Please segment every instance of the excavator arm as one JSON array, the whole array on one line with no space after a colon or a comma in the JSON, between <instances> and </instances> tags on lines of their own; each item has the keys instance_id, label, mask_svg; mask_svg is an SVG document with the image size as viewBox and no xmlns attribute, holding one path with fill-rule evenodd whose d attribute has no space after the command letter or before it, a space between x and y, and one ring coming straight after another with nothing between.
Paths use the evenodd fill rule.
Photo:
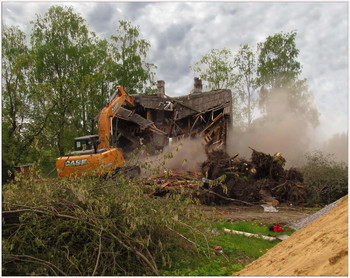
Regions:
<instances>
[{"instance_id":1,"label":"excavator arm","mask_svg":"<svg viewBox=\"0 0 350 278\"><path fill-rule=\"evenodd\" d=\"M104 148L109 149L111 145L110 139L113 134L112 122L117 113L124 103L130 107L135 107L135 103L133 97L127 94L127 93L122 86L117 86L117 89L110 99L110 100L102 110L100 114L98 125L98 132L100 141L101 141L99 145L99 149Z\"/></svg>"},{"instance_id":2,"label":"excavator arm","mask_svg":"<svg viewBox=\"0 0 350 278\"><path fill-rule=\"evenodd\" d=\"M81 147L85 143L89 148L86 150L81 150L76 147L76 151L59 158L56 161L56 167L58 176L63 177L89 175L104 175L111 171L120 170L125 161L121 150L117 148L112 143L110 139L113 137L113 130L112 121L119 114L131 121L148 128L154 132L165 134L165 133L157 128L154 123L145 119L129 110L121 107L125 104L131 108L135 107L135 101L134 97L127 94L123 87L117 85L117 89L108 102L105 107L101 110L98 123L98 135L92 135L75 138ZM136 171L139 175L140 171L139 167L124 167L122 171L132 174ZM91 146L94 146L93 150Z\"/></svg>"}]
</instances>

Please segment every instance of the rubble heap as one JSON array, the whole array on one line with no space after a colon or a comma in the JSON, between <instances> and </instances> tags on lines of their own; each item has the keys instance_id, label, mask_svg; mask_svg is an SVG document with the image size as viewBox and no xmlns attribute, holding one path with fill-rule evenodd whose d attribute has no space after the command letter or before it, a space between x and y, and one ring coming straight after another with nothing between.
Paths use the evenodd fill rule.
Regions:
<instances>
[{"instance_id":1,"label":"rubble heap","mask_svg":"<svg viewBox=\"0 0 350 278\"><path fill-rule=\"evenodd\" d=\"M275 206L281 203L285 203L299 205L307 202L308 195L307 188L303 182L303 177L301 172L294 168L284 169L286 161L282 155L278 153L271 155L252 149L251 159L249 161L243 158L239 158L237 154L232 157L222 150L217 150L207 153L207 160L201 164L201 172L182 172L169 170L159 174L143 178L142 183L147 192L150 197L170 195L177 192L181 192L193 198L199 198L200 202L207 205L224 204L231 202L238 204L249 205L265 203Z\"/></svg>"},{"instance_id":2,"label":"rubble heap","mask_svg":"<svg viewBox=\"0 0 350 278\"><path fill-rule=\"evenodd\" d=\"M150 197L163 196L167 194L171 194L177 192L182 192L186 191L186 195L190 190L190 195L195 189L198 190L201 185L201 173L197 172L193 172L185 171L187 172L169 171L165 171L165 172L157 175L153 175L142 179L142 183L146 191Z\"/></svg>"},{"instance_id":3,"label":"rubble heap","mask_svg":"<svg viewBox=\"0 0 350 278\"><path fill-rule=\"evenodd\" d=\"M200 199L202 203L209 204L213 203L218 204L225 203L229 200L227 198L254 203L259 203L263 202L271 204L286 203L299 204L306 203L308 195L306 187L303 183L303 177L301 172L294 168L286 170L284 168L286 160L278 153L271 155L252 149L252 154L250 160L239 158L237 154L231 157L225 152L221 150L213 151L207 154L208 158L201 166L202 172L209 180L218 180L222 182L212 183L206 188L217 194L209 194L208 191L202 191L200 195Z\"/></svg>"}]
</instances>

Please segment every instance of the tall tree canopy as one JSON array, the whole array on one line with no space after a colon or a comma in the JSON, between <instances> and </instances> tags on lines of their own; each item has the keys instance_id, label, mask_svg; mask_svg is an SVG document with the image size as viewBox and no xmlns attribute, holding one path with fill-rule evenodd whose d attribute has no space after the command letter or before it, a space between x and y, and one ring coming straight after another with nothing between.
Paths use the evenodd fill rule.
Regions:
<instances>
[{"instance_id":1,"label":"tall tree canopy","mask_svg":"<svg viewBox=\"0 0 350 278\"><path fill-rule=\"evenodd\" d=\"M97 132L97 128L95 118L104 105L109 96L110 92L114 90L112 84L116 77L113 75L112 71L114 63L111 58L109 52L109 42L105 39L94 38L90 54L85 57L90 59L89 60L91 67L90 71L82 76L82 82L80 88L81 104L82 134L93 134Z\"/></svg>"},{"instance_id":2,"label":"tall tree canopy","mask_svg":"<svg viewBox=\"0 0 350 278\"><path fill-rule=\"evenodd\" d=\"M117 29L116 34L111 36L111 55L116 64L114 69L114 73L117 79L115 85L122 85L130 93L141 93L148 94L153 93L156 91L150 87L155 87L154 74L151 69L156 67L155 65L146 61L147 56L150 46L149 41L140 38L140 30L139 26L133 27L129 21L120 20L118 29Z\"/></svg>"},{"instance_id":3,"label":"tall tree canopy","mask_svg":"<svg viewBox=\"0 0 350 278\"><path fill-rule=\"evenodd\" d=\"M129 21L119 21L119 27L110 40L98 38L94 33L89 31L84 19L73 11L73 8L59 5L50 7L44 15L36 15L30 37L30 46L26 42L26 35L17 27L11 27L3 26L2 41L2 125L3 151L3 166L7 169L12 165L41 160L54 162L56 157L63 154L73 147L73 137L89 134L93 134L97 132L96 117L114 90L116 85L122 85L127 88L129 93L152 93L156 91L153 69L157 66L146 61L147 55L151 45L146 39L140 39L140 27L133 27Z\"/></svg>"},{"instance_id":4,"label":"tall tree canopy","mask_svg":"<svg viewBox=\"0 0 350 278\"><path fill-rule=\"evenodd\" d=\"M253 114L258 99L261 114L271 118L276 117L276 103L283 100L285 109L303 119L314 126L318 125L318 113L312 102L312 93L308 91L308 87L305 79L300 81L299 77L302 66L297 59L299 53L295 41L297 33L293 31L288 33L280 33L267 37L265 42L258 43L257 52L255 53L250 46L246 44L241 46L235 55L228 49L213 49L190 68L193 72L198 73L201 79L207 82L209 89L213 90L227 88L232 90L233 94L233 108L234 122L239 124L243 122L249 128L253 121ZM257 92L258 97L254 96Z\"/></svg>"},{"instance_id":5,"label":"tall tree canopy","mask_svg":"<svg viewBox=\"0 0 350 278\"><path fill-rule=\"evenodd\" d=\"M207 54L202 56L202 58L192 66L188 66L192 71L199 74L200 79L207 82L207 86L210 90L223 89L227 89L232 88L235 82L235 77L233 73L234 66L233 63L232 52L226 48L221 49L213 49Z\"/></svg>"},{"instance_id":6,"label":"tall tree canopy","mask_svg":"<svg viewBox=\"0 0 350 278\"><path fill-rule=\"evenodd\" d=\"M295 81L301 72L301 64L297 59L299 51L296 47L295 41L297 33L293 31L289 33L279 33L272 36L268 36L265 42L258 44L259 53L257 74L258 76L256 85L261 86L262 90L268 90L274 88L279 88L288 86Z\"/></svg>"},{"instance_id":7,"label":"tall tree canopy","mask_svg":"<svg viewBox=\"0 0 350 278\"><path fill-rule=\"evenodd\" d=\"M30 103L28 73L32 60L26 42L26 35L17 27L13 27L3 26L2 35L2 143L2 163L6 170L2 172L4 176L9 169L20 161L26 161L28 158L29 148L32 136L29 132L28 120L30 117L31 105Z\"/></svg>"},{"instance_id":8,"label":"tall tree canopy","mask_svg":"<svg viewBox=\"0 0 350 278\"><path fill-rule=\"evenodd\" d=\"M234 61L232 51L226 48L220 49L212 49L209 53L202 56L200 60L193 65L190 65L189 68L194 72L199 74L200 79L206 82L206 87L210 90L228 89L232 89L235 85L237 81L237 76L234 72ZM233 91L232 98L232 114L234 119L234 123L238 125L242 122L243 116L242 111L239 106L239 102L238 97L236 91Z\"/></svg>"},{"instance_id":9,"label":"tall tree canopy","mask_svg":"<svg viewBox=\"0 0 350 278\"><path fill-rule=\"evenodd\" d=\"M234 61L234 66L237 72L235 81L234 88L238 93L242 107L241 106L243 116L246 120L247 126L249 128L252 122L253 118L253 111L255 107L256 101L254 97L255 88L256 66L256 58L255 54L251 48L248 44L243 44L240 48L235 56Z\"/></svg>"},{"instance_id":10,"label":"tall tree canopy","mask_svg":"<svg viewBox=\"0 0 350 278\"><path fill-rule=\"evenodd\" d=\"M288 109L288 112L303 118L315 127L318 123L318 110L313 106L312 99L313 95L308 89L306 79L300 80L299 77L302 71L300 62L297 60L299 53L295 43L297 32L293 31L288 33L278 33L272 36L268 36L264 43L258 43L258 63L256 84L259 89L259 102L261 109L271 117L276 117L274 113L279 104L275 103L283 100L285 109Z\"/></svg>"},{"instance_id":11,"label":"tall tree canopy","mask_svg":"<svg viewBox=\"0 0 350 278\"><path fill-rule=\"evenodd\" d=\"M27 115L26 103L28 99L28 81L26 77L30 59L28 47L25 45L26 37L24 33L16 27L3 26L2 41L2 117L4 123L4 121L10 126L9 134L11 137L14 133L22 128L22 124Z\"/></svg>"},{"instance_id":12,"label":"tall tree canopy","mask_svg":"<svg viewBox=\"0 0 350 278\"><path fill-rule=\"evenodd\" d=\"M82 17L74 13L71 7L52 6L43 17L39 15L34 23L31 39L32 49L35 56L36 65L35 66L36 96L40 96L37 104L47 113L49 132L54 134L60 155L64 155L64 142L65 136L73 126L78 129L81 118L81 110L84 106L84 102L85 98L80 89L84 80L87 75L91 74L92 68L90 57L92 53L92 41L88 30ZM70 130L75 136L74 130Z\"/></svg>"}]
</instances>

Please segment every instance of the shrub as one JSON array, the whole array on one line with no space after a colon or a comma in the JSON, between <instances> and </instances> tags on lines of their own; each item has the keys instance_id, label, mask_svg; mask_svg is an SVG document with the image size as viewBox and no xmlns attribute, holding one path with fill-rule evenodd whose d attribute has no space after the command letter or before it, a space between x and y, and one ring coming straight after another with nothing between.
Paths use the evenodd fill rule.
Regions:
<instances>
[{"instance_id":1,"label":"shrub","mask_svg":"<svg viewBox=\"0 0 350 278\"><path fill-rule=\"evenodd\" d=\"M307 163L301 168L304 178L304 182L308 185L309 195L309 205L321 204L323 205L328 204L339 199L348 193L348 166L343 162L336 162L333 155L323 153L317 150L317 152L306 154Z\"/></svg>"},{"instance_id":2,"label":"shrub","mask_svg":"<svg viewBox=\"0 0 350 278\"><path fill-rule=\"evenodd\" d=\"M120 175L116 181L112 179L89 178L51 179L46 180L18 179L5 185L2 192L3 202L3 241L2 274L7 275L123 275L157 275L159 267L169 267L172 263L171 254L172 246L180 246L190 249L194 247L185 242L181 243L181 239L173 240L176 236L172 230L178 230L178 219L184 220L195 217L186 209L189 201L178 198L170 200L165 198L159 199L153 199L144 194L138 178L131 180Z\"/></svg>"}]
</instances>

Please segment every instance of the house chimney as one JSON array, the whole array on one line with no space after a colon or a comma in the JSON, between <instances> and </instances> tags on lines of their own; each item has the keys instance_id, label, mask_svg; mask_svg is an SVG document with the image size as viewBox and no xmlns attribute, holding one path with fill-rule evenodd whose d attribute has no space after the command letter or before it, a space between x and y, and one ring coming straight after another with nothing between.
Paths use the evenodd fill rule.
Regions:
<instances>
[{"instance_id":1,"label":"house chimney","mask_svg":"<svg viewBox=\"0 0 350 278\"><path fill-rule=\"evenodd\" d=\"M200 79L197 77L195 77L194 80L194 88L193 93L201 93L202 91L202 83L201 79Z\"/></svg>"},{"instance_id":2,"label":"house chimney","mask_svg":"<svg viewBox=\"0 0 350 278\"><path fill-rule=\"evenodd\" d=\"M158 81L157 82L157 96L163 98L165 97L165 84L164 80L160 80Z\"/></svg>"}]
</instances>

